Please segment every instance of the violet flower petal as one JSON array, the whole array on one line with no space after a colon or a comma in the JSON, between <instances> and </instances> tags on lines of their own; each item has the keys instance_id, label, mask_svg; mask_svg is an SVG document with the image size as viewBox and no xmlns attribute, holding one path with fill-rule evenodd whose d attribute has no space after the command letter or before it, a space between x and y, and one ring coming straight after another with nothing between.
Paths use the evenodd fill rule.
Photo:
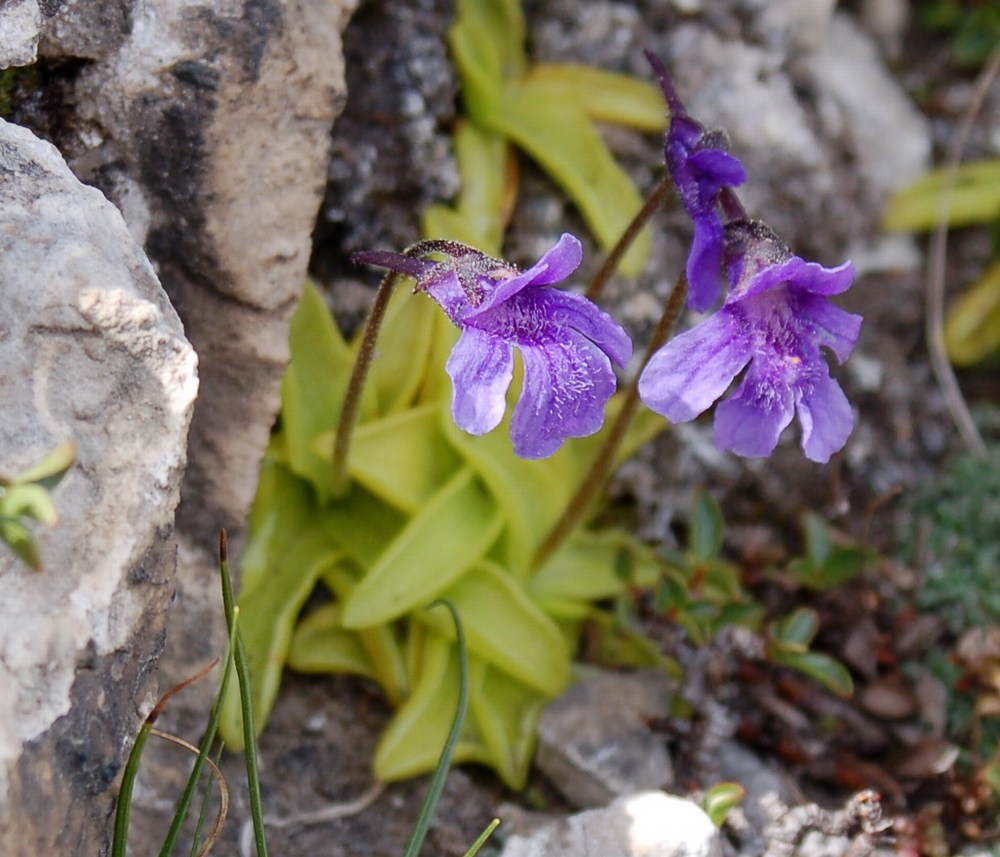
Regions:
<instances>
[{"instance_id":1,"label":"violet flower petal","mask_svg":"<svg viewBox=\"0 0 1000 857\"><path fill-rule=\"evenodd\" d=\"M853 429L854 417L850 404L841 387L824 371L812 379L811 389L801 395L797 404L797 411L802 430L802 447L807 458L818 463L827 463L832 455L845 445Z\"/></svg>"},{"instance_id":2,"label":"violet flower petal","mask_svg":"<svg viewBox=\"0 0 1000 857\"><path fill-rule=\"evenodd\" d=\"M481 435L493 430L501 422L506 406L506 394L513 376L513 357L510 344L475 327L466 327L462 332L446 363L446 371L453 383L453 396L452 411L455 422L462 430L474 435Z\"/></svg>"},{"instance_id":3,"label":"violet flower petal","mask_svg":"<svg viewBox=\"0 0 1000 857\"><path fill-rule=\"evenodd\" d=\"M790 424L795 412L792 390L787 384L777 383L765 367L763 361L755 359L751 364L746 376L736 392L717 407L715 415L714 439L717 449L748 457L767 457L772 453L782 432Z\"/></svg>"},{"instance_id":4,"label":"violet flower petal","mask_svg":"<svg viewBox=\"0 0 1000 857\"><path fill-rule=\"evenodd\" d=\"M794 314L799 323L808 330L810 336L818 345L830 348L841 365L849 357L858 338L863 320L861 316L850 313L832 304L824 297L814 294L796 295Z\"/></svg>"},{"instance_id":5,"label":"violet flower petal","mask_svg":"<svg viewBox=\"0 0 1000 857\"><path fill-rule=\"evenodd\" d=\"M672 339L651 358L640 377L638 387L640 398L649 408L675 423L689 421L704 411L725 392L735 377L753 357L753 341L738 315L728 311L724 307L704 322Z\"/></svg>"},{"instance_id":6,"label":"violet flower petal","mask_svg":"<svg viewBox=\"0 0 1000 857\"><path fill-rule=\"evenodd\" d=\"M633 346L630 338L623 328L607 313L603 311L583 295L574 292L549 289L544 292L545 309L549 322L555 326L569 328L577 331L601 349L617 365L624 368L631 358Z\"/></svg>"},{"instance_id":7,"label":"violet flower petal","mask_svg":"<svg viewBox=\"0 0 1000 857\"><path fill-rule=\"evenodd\" d=\"M582 245L576 237L569 233L563 233L555 245L546 252L537 263L527 270L505 280L501 280L486 294L483 302L474 308L465 317L466 321L503 303L527 287L539 287L559 282L570 276L579 266L582 260Z\"/></svg>"},{"instance_id":8,"label":"violet flower petal","mask_svg":"<svg viewBox=\"0 0 1000 857\"><path fill-rule=\"evenodd\" d=\"M555 452L567 437L583 437L595 433L603 426L605 404L615 391L616 381L609 359L595 344L572 331L568 331L565 339L537 345L520 345L524 368L523 392L514 410L510 431L515 454L523 458L535 459L547 457Z\"/></svg>"},{"instance_id":9,"label":"violet flower petal","mask_svg":"<svg viewBox=\"0 0 1000 857\"><path fill-rule=\"evenodd\" d=\"M747 298L779 287L785 283L792 283L796 292L828 296L842 293L850 287L855 277L854 265L849 261L835 268L825 268L817 263L807 262L798 257L793 256L776 264L769 265L758 271L752 273L737 288L740 298Z\"/></svg>"}]
</instances>

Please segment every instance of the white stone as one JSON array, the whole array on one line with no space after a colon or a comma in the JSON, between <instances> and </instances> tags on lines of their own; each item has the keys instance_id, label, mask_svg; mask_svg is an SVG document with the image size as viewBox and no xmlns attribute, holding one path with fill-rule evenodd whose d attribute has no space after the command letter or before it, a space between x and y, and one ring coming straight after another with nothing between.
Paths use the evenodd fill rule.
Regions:
<instances>
[{"instance_id":1,"label":"white stone","mask_svg":"<svg viewBox=\"0 0 1000 857\"><path fill-rule=\"evenodd\" d=\"M5 0L0 7L0 69L16 66L23 66L35 62L42 23L42 13L37 0Z\"/></svg>"},{"instance_id":2,"label":"white stone","mask_svg":"<svg viewBox=\"0 0 1000 857\"><path fill-rule=\"evenodd\" d=\"M721 857L723 850L718 830L701 808L689 800L657 791L649 791L621 798L605 808L590 810L572 816L542 828L529 836L512 836L507 842L501 857L595 857Z\"/></svg>"},{"instance_id":3,"label":"white stone","mask_svg":"<svg viewBox=\"0 0 1000 857\"><path fill-rule=\"evenodd\" d=\"M77 461L52 495L60 518L56 526L39 530L44 570L32 573L0 546L0 748L0 841L22 807L12 806L10 819L2 811L14 767L27 743L43 735L63 714L72 718L71 697L81 664L99 674L104 656L120 656L137 632L149 635L142 657L154 657L169 591L163 585L173 575L174 561L169 539L186 455L186 438L198 386L195 355L145 256L132 240L119 212L99 191L79 184L56 149L24 129L0 120L0 282L0 364L4 365L0 419L0 469L16 474L62 441L74 441ZM136 708L144 703L127 682L120 689L109 685L84 718L117 706L118 716L104 721L112 751L102 763L113 766L126 733L136 727ZM38 769L59 762L50 758L38 761Z\"/></svg>"},{"instance_id":4,"label":"white stone","mask_svg":"<svg viewBox=\"0 0 1000 857\"><path fill-rule=\"evenodd\" d=\"M806 65L822 97L834 103L853 141L861 178L877 191L886 193L908 184L927 169L932 151L928 124L885 65L872 38L848 15L836 14L820 50L806 59Z\"/></svg>"}]
</instances>

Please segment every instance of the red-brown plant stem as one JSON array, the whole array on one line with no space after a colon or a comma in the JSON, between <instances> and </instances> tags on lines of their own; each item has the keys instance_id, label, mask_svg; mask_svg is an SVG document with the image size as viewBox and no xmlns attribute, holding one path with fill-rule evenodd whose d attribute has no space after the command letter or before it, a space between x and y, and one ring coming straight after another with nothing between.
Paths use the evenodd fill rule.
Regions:
<instances>
[{"instance_id":1,"label":"red-brown plant stem","mask_svg":"<svg viewBox=\"0 0 1000 857\"><path fill-rule=\"evenodd\" d=\"M394 271L389 271L381 282L367 320L342 407L335 435L331 465L331 492L334 497L342 496L346 493L348 485L347 465L351 442L366 378L371 365L380 328L393 290L401 275Z\"/></svg>"},{"instance_id":2,"label":"red-brown plant stem","mask_svg":"<svg viewBox=\"0 0 1000 857\"><path fill-rule=\"evenodd\" d=\"M584 295L590 300L596 302L610 277L618 267L622 257L627 251L641 230L645 225L673 187L673 182L665 173L652 191L640 210L626 228L594 276Z\"/></svg>"},{"instance_id":3,"label":"red-brown plant stem","mask_svg":"<svg viewBox=\"0 0 1000 857\"><path fill-rule=\"evenodd\" d=\"M659 321L653 332L638 371L625 392L621 408L592 464L588 473L561 516L548 533L534 556L534 568L538 569L551 557L583 520L593 501L603 488L613 469L617 452L633 419L639 405L638 388L638 379L649 360L666 341L683 308L687 293L686 277L682 273L675 284Z\"/></svg>"}]
</instances>

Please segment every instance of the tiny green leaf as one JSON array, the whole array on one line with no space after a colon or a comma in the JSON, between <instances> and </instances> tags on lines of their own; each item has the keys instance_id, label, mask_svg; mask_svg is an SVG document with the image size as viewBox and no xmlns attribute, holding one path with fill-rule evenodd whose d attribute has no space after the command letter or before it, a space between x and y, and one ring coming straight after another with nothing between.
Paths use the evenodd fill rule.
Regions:
<instances>
[{"instance_id":1,"label":"tiny green leaf","mask_svg":"<svg viewBox=\"0 0 1000 857\"><path fill-rule=\"evenodd\" d=\"M53 525L57 520L57 515L55 507L48 490L38 483L15 483L0 492L0 515L7 518L29 518L46 525Z\"/></svg>"},{"instance_id":2,"label":"tiny green leaf","mask_svg":"<svg viewBox=\"0 0 1000 857\"><path fill-rule=\"evenodd\" d=\"M31 532L24 524L17 520L0 518L0 540L7 544L10 549L32 570L38 571L42 569L41 557L36 543Z\"/></svg>"},{"instance_id":3,"label":"tiny green leaf","mask_svg":"<svg viewBox=\"0 0 1000 857\"><path fill-rule=\"evenodd\" d=\"M815 652L801 652L789 650L776 650L772 654L773 661L793 668L815 680L827 689L843 698L849 698L853 693L853 681L849 672L841 663L823 653Z\"/></svg>"},{"instance_id":4,"label":"tiny green leaf","mask_svg":"<svg viewBox=\"0 0 1000 857\"><path fill-rule=\"evenodd\" d=\"M724 521L718 504L706 490L698 489L695 493L690 524L689 548L696 561L705 562L716 558L721 550L724 536Z\"/></svg>"},{"instance_id":5,"label":"tiny green leaf","mask_svg":"<svg viewBox=\"0 0 1000 857\"><path fill-rule=\"evenodd\" d=\"M740 804L746 795L746 790L742 785L732 782L724 782L716 785L709 789L705 795L702 804L704 810L714 824L719 828L723 825L731 809Z\"/></svg>"},{"instance_id":6,"label":"tiny green leaf","mask_svg":"<svg viewBox=\"0 0 1000 857\"><path fill-rule=\"evenodd\" d=\"M47 490L52 490L68 469L75 462L76 447L72 439L61 443L51 450L38 462L12 479L16 483L37 483Z\"/></svg>"},{"instance_id":7,"label":"tiny green leaf","mask_svg":"<svg viewBox=\"0 0 1000 857\"><path fill-rule=\"evenodd\" d=\"M819 628L819 617L817 612L810 608L802 607L795 610L780 620L772 624L771 635L777 647L786 652L795 652L802 653L807 651Z\"/></svg>"}]
</instances>

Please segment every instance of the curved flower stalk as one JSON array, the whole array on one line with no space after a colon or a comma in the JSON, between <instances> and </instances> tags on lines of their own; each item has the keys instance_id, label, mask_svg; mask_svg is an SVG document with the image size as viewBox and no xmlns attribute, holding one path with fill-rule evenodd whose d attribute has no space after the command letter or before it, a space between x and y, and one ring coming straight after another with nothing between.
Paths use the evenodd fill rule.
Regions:
<instances>
[{"instance_id":1,"label":"curved flower stalk","mask_svg":"<svg viewBox=\"0 0 1000 857\"><path fill-rule=\"evenodd\" d=\"M686 268L689 291L689 307L700 312L708 310L717 301L720 292L724 233L723 222L719 211L720 205L732 207L736 197L722 193L724 189L739 186L745 182L746 174L742 163L728 151L728 140L723 131L707 130L687 113L661 61L648 50L645 55L658 79L669 110L670 122L665 138L665 161L683 207L692 220L694 227L693 241Z\"/></svg>"},{"instance_id":2,"label":"curved flower stalk","mask_svg":"<svg viewBox=\"0 0 1000 857\"><path fill-rule=\"evenodd\" d=\"M748 457L767 457L773 452L779 437L797 412L802 429L802 445L807 458L823 463L844 446L853 428L853 413L841 388L831 377L821 347L829 348L841 364L850 355L860 332L862 318L835 307L827 297L847 291L855 276L851 262L832 269L794 257L763 224L730 224L727 251L732 286L723 306L713 316L669 342L650 359L639 381L639 394L646 405L676 423L694 419L724 394L738 374L749 367L737 391L717 407L715 422L715 446Z\"/></svg>"},{"instance_id":3,"label":"curved flower stalk","mask_svg":"<svg viewBox=\"0 0 1000 857\"><path fill-rule=\"evenodd\" d=\"M428 293L462 332L446 363L446 370L453 383L452 414L457 425L474 436L490 432L501 423L506 407L506 394L513 377L513 347L520 351L524 367L524 386L511 420L510 434L516 456L532 459L550 457L568 437L585 437L597 432L603 424L605 406L617 388L612 362L623 368L631 356L632 344L624 329L587 299L575 293L552 288L575 271L583 257L580 241L567 232L536 264L524 272L465 245L452 242L424 241L406 255L375 251L355 254L354 259L415 277L416 291ZM434 253L446 257L442 262L425 258Z\"/></svg>"}]
</instances>

